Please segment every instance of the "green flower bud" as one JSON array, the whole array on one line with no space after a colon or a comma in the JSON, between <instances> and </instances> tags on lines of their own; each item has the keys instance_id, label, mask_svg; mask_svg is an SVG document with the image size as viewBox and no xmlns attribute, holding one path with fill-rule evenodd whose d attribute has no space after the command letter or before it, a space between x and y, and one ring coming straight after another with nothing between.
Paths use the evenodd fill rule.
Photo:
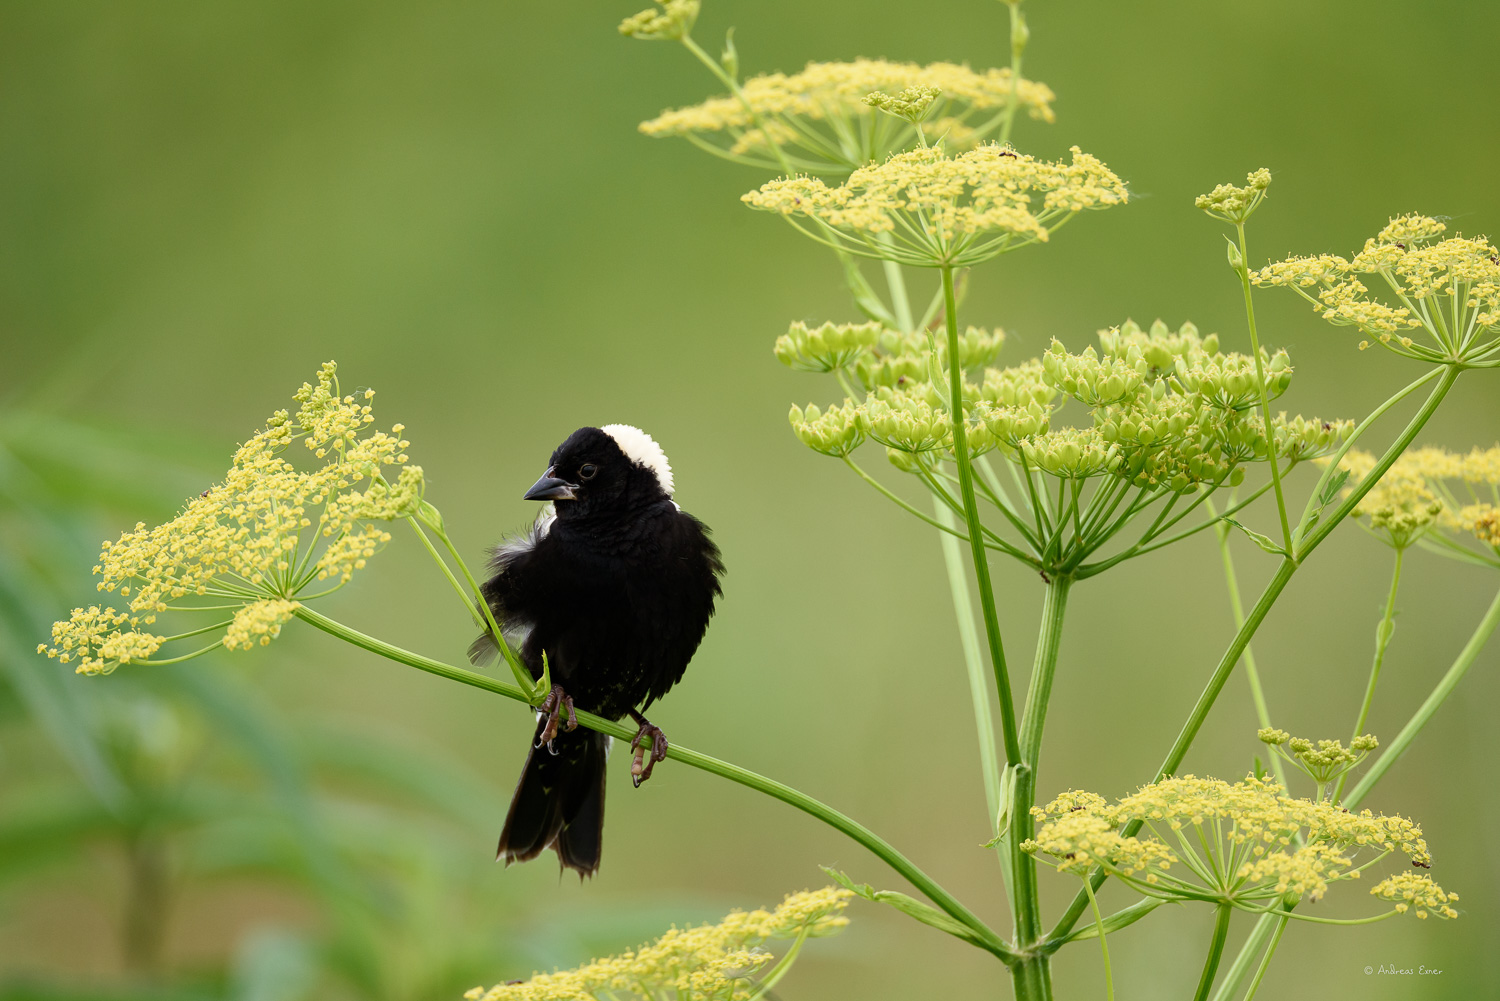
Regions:
<instances>
[{"instance_id":1,"label":"green flower bud","mask_svg":"<svg viewBox=\"0 0 1500 1001\"><path fill-rule=\"evenodd\" d=\"M892 96L880 91L871 92L863 98L862 103L913 123L919 123L942 93L938 87L918 86L904 88L899 94Z\"/></svg>"},{"instance_id":2,"label":"green flower bud","mask_svg":"<svg viewBox=\"0 0 1500 1001\"><path fill-rule=\"evenodd\" d=\"M1004 406L996 407L983 405L980 411L989 433L994 439L1013 448L1019 446L1022 440L1047 432L1051 413L1050 408L1034 401L1022 406Z\"/></svg>"},{"instance_id":3,"label":"green flower bud","mask_svg":"<svg viewBox=\"0 0 1500 1001\"><path fill-rule=\"evenodd\" d=\"M1142 374L1149 376L1172 372L1177 359L1195 351L1211 355L1217 354L1219 349L1218 335L1214 334L1201 338L1195 325L1185 321L1175 334L1159 319L1152 323L1149 332L1143 331L1132 319L1119 326L1097 332L1104 355L1119 358L1128 357L1131 348L1137 349L1148 370Z\"/></svg>"},{"instance_id":4,"label":"green flower bud","mask_svg":"<svg viewBox=\"0 0 1500 1001\"><path fill-rule=\"evenodd\" d=\"M888 461L898 469L904 472L915 474L924 469L926 465L923 460L925 453L914 453L887 446L886 453Z\"/></svg>"},{"instance_id":5,"label":"green flower bud","mask_svg":"<svg viewBox=\"0 0 1500 1001\"><path fill-rule=\"evenodd\" d=\"M1046 407L1057 397L1057 389L1045 381L1042 362L1036 358L1020 365L1002 369L986 368L979 396L984 400L1003 407L1024 407L1034 403Z\"/></svg>"},{"instance_id":6,"label":"green flower bud","mask_svg":"<svg viewBox=\"0 0 1500 1001\"><path fill-rule=\"evenodd\" d=\"M1174 386L1181 393L1200 393L1212 406L1231 411L1247 410L1258 405L1260 398L1255 361L1251 356L1237 353L1211 355L1202 351L1193 351L1177 359L1173 380ZM1271 354L1261 348L1261 363L1265 371L1267 399L1275 399L1284 393L1289 386L1293 371L1287 354L1283 349Z\"/></svg>"},{"instance_id":7,"label":"green flower bud","mask_svg":"<svg viewBox=\"0 0 1500 1001\"><path fill-rule=\"evenodd\" d=\"M1143 376L1134 363L1139 353L1129 359L1108 357L1101 359L1091 346L1079 355L1069 355L1059 341L1054 340L1052 346L1042 358L1043 376L1049 384L1089 406L1105 406L1123 402L1134 397L1142 386Z\"/></svg>"},{"instance_id":8,"label":"green flower bud","mask_svg":"<svg viewBox=\"0 0 1500 1001\"><path fill-rule=\"evenodd\" d=\"M909 452L922 452L949 446L952 427L949 414L941 407L912 393L882 388L859 409L861 426L865 434L888 447Z\"/></svg>"},{"instance_id":9,"label":"green flower bud","mask_svg":"<svg viewBox=\"0 0 1500 1001\"><path fill-rule=\"evenodd\" d=\"M789 419L795 434L807 446L823 454L838 457L847 456L863 443L864 435L857 408L846 398L843 407L833 406L823 413L815 404L809 404L805 411L793 404L789 414Z\"/></svg>"},{"instance_id":10,"label":"green flower bud","mask_svg":"<svg viewBox=\"0 0 1500 1001\"><path fill-rule=\"evenodd\" d=\"M623 35L643 40L679 40L690 33L698 15L700 7L700 0L655 0L661 9L649 8L627 18L620 23L618 31Z\"/></svg>"},{"instance_id":11,"label":"green flower bud","mask_svg":"<svg viewBox=\"0 0 1500 1001\"><path fill-rule=\"evenodd\" d=\"M789 326L788 333L778 338L773 349L778 360L797 371L830 372L847 367L864 352L875 345L881 330L879 323L849 324L826 323L812 329L802 322L794 322Z\"/></svg>"},{"instance_id":12,"label":"green flower bud","mask_svg":"<svg viewBox=\"0 0 1500 1001\"><path fill-rule=\"evenodd\" d=\"M1096 429L1065 428L1032 437L1021 442L1020 449L1026 461L1040 470L1065 479L1081 479L1117 469L1121 462L1119 447L1108 444Z\"/></svg>"}]
</instances>

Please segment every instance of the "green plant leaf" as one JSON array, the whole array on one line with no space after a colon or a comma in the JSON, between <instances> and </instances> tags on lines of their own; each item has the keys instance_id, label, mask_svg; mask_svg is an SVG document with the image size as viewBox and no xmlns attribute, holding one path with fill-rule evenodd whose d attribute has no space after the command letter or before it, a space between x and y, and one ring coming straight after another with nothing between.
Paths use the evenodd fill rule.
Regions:
<instances>
[{"instance_id":1,"label":"green plant leaf","mask_svg":"<svg viewBox=\"0 0 1500 1001\"><path fill-rule=\"evenodd\" d=\"M1235 519L1226 517L1224 521L1238 529L1243 533L1262 550L1270 554L1284 557L1288 555L1283 547L1279 545L1267 536L1253 531Z\"/></svg>"}]
</instances>

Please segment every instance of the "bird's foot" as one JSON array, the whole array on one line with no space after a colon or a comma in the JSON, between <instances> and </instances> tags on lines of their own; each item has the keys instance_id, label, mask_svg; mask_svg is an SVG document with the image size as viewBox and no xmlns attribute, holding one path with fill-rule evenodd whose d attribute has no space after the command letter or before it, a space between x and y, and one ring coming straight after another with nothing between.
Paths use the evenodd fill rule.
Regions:
<instances>
[{"instance_id":1,"label":"bird's foot","mask_svg":"<svg viewBox=\"0 0 1500 1001\"><path fill-rule=\"evenodd\" d=\"M577 728L578 724L573 698L565 692L560 684L553 684L549 693L538 707L538 712L546 716L546 723L538 737L535 746L549 745L560 729L564 711L566 712L566 730L571 731Z\"/></svg>"},{"instance_id":2,"label":"bird's foot","mask_svg":"<svg viewBox=\"0 0 1500 1001\"><path fill-rule=\"evenodd\" d=\"M665 733L639 713L632 710L630 714L640 727L631 744L634 754L631 770L633 785L638 787L651 776L654 764L665 759L669 745Z\"/></svg>"}]
</instances>

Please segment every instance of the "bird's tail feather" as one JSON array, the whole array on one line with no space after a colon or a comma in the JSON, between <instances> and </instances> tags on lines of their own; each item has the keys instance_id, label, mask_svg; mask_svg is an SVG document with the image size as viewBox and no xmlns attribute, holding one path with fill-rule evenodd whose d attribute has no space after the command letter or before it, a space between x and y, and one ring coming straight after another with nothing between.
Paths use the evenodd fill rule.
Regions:
<instances>
[{"instance_id":1,"label":"bird's tail feather","mask_svg":"<svg viewBox=\"0 0 1500 1001\"><path fill-rule=\"evenodd\" d=\"M508 863L533 859L548 847L556 851L562 865L589 877L597 871L601 859L605 788L607 736L582 728L572 731L559 731L550 745L531 748L516 789L498 845L497 859Z\"/></svg>"}]
</instances>

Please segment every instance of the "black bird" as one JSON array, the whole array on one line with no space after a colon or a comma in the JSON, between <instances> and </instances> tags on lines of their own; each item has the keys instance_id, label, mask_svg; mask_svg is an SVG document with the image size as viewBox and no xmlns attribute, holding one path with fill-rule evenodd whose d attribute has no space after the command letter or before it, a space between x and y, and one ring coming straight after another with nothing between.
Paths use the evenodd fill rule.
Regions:
<instances>
[{"instance_id":1,"label":"black bird","mask_svg":"<svg viewBox=\"0 0 1500 1001\"><path fill-rule=\"evenodd\" d=\"M597 872L601 855L608 737L576 725L575 707L614 720L628 714L638 725L631 776L638 787L669 747L664 734L641 713L679 681L704 634L721 591L717 578L725 569L707 528L672 501L673 477L664 452L648 434L627 424L579 428L555 450L545 474L524 494L525 499L551 502L525 534L495 547L482 595L533 677L541 678L544 652L554 685L540 709L534 738L499 841L497 859L525 862L551 847L563 865L587 876ZM471 659L481 663L497 651L492 637L484 634L470 648Z\"/></svg>"}]
</instances>

